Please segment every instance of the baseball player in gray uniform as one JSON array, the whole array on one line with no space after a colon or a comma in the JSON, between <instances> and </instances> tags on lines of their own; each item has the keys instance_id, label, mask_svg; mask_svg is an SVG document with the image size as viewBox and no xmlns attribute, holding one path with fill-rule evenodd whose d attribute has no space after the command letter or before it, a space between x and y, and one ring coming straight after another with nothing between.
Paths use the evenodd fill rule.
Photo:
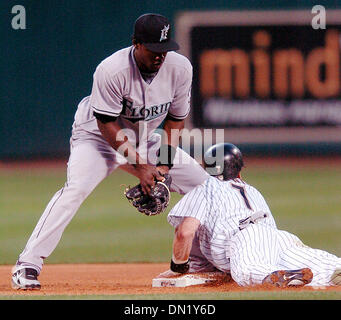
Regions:
<instances>
[{"instance_id":1,"label":"baseball player in gray uniform","mask_svg":"<svg viewBox=\"0 0 341 320\"><path fill-rule=\"evenodd\" d=\"M178 45L171 37L171 26L166 17L156 14L146 14L139 17L134 23L133 45L118 51L102 61L97 67L93 77L93 83L91 95L84 98L79 104L75 115L70 142L70 155L67 168L67 180L64 187L52 197L12 270L12 287L16 289L40 289L40 284L37 278L42 268L44 259L50 255L56 247L65 229L83 202L99 183L119 167L139 178L143 191L148 194L154 186L155 180L162 180L165 173L169 173L172 178L171 190L184 195L209 177L205 170L192 158L178 147L180 131L184 126L184 120L189 113L192 77L192 66L188 59L174 51L179 49ZM163 135L158 134L155 130L163 124ZM167 154L167 161L160 161L161 154Z\"/></svg>"},{"instance_id":2,"label":"baseball player in gray uniform","mask_svg":"<svg viewBox=\"0 0 341 320\"><path fill-rule=\"evenodd\" d=\"M173 253L169 270L159 275L159 277L168 277L190 272L199 272L219 270L230 274L235 282L242 286L247 286L261 284L268 284L281 287L309 285L314 286L324 286L341 285L341 258L322 250L311 248L303 244L298 237L288 232L277 229L275 221L265 200L259 191L241 179L240 172L243 166L243 160L241 152L234 144L224 143L212 146L204 155L205 166L212 176L183 197L168 214L168 221L176 229L173 245Z\"/></svg>"}]
</instances>

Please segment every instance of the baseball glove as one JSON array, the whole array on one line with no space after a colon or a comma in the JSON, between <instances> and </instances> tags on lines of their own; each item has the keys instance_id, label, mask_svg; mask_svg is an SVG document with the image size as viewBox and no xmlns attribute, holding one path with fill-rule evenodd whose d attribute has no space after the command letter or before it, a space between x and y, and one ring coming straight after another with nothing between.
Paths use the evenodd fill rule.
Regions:
<instances>
[{"instance_id":1,"label":"baseball glove","mask_svg":"<svg viewBox=\"0 0 341 320\"><path fill-rule=\"evenodd\" d=\"M142 188L140 184L137 185L131 188L129 187L125 189L124 193L129 202L135 207L136 207L139 212L143 213L148 216L156 215L162 213L167 207L169 203L170 197L170 190L169 190L172 179L168 174L165 174L163 182L156 180L156 184L152 190L150 195L147 195L142 192Z\"/></svg>"}]
</instances>

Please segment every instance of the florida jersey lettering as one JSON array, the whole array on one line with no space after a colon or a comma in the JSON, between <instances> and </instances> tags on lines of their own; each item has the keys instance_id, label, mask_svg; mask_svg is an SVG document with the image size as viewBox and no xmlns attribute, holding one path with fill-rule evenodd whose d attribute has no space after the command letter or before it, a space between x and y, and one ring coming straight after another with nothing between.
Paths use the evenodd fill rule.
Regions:
<instances>
[{"instance_id":1,"label":"florida jersey lettering","mask_svg":"<svg viewBox=\"0 0 341 320\"><path fill-rule=\"evenodd\" d=\"M146 121L148 121L154 119L163 115L167 113L169 108L171 104L171 102L167 102L162 104L149 106L135 106L133 102L128 100L129 99L123 99L122 104L123 106L121 114L122 117L134 123L141 120Z\"/></svg>"}]
</instances>

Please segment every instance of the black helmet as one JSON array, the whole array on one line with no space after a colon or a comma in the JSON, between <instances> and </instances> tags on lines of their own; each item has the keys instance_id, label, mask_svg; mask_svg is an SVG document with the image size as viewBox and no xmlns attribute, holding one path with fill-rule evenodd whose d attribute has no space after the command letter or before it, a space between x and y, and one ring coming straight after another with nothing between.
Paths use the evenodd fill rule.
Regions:
<instances>
[{"instance_id":1,"label":"black helmet","mask_svg":"<svg viewBox=\"0 0 341 320\"><path fill-rule=\"evenodd\" d=\"M210 147L204 154L204 162L205 168L208 173L213 176L217 176L223 180L228 180L237 178L239 173L244 165L241 151L234 145L230 143L220 143Z\"/></svg>"}]
</instances>

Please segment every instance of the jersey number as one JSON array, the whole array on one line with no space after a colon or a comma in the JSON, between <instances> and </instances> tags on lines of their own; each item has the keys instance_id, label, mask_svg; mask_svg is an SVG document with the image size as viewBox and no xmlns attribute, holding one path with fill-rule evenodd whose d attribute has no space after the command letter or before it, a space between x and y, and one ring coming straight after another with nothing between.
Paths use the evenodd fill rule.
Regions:
<instances>
[{"instance_id":1,"label":"jersey number","mask_svg":"<svg viewBox=\"0 0 341 320\"><path fill-rule=\"evenodd\" d=\"M252 210L252 209L246 195L245 188L241 186L233 184L231 184L232 187L238 190L239 190L240 193L243 198L244 202L248 209Z\"/></svg>"}]
</instances>

